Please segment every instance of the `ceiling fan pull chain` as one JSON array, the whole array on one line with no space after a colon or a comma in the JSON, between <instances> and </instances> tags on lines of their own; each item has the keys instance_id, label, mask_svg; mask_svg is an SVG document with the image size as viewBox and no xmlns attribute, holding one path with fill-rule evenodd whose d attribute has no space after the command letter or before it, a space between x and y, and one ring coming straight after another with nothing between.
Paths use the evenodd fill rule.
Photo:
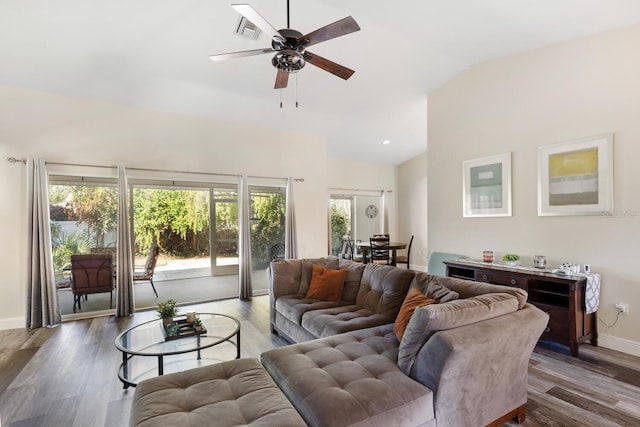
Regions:
<instances>
[{"instance_id":1,"label":"ceiling fan pull chain","mask_svg":"<svg viewBox=\"0 0 640 427\"><path fill-rule=\"evenodd\" d=\"M298 74L295 75L296 85L296 100L295 105L297 109L298 107Z\"/></svg>"},{"instance_id":2,"label":"ceiling fan pull chain","mask_svg":"<svg viewBox=\"0 0 640 427\"><path fill-rule=\"evenodd\" d=\"M283 106L282 95L283 90L281 88L280 91L280 107L282 110Z\"/></svg>"}]
</instances>

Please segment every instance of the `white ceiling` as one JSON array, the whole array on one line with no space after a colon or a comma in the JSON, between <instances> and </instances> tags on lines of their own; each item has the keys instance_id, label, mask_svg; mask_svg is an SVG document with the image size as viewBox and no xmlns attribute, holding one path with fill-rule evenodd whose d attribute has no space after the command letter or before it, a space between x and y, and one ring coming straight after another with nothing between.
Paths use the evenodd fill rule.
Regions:
<instances>
[{"instance_id":1,"label":"white ceiling","mask_svg":"<svg viewBox=\"0 0 640 427\"><path fill-rule=\"evenodd\" d=\"M0 0L0 84L166 111L327 135L330 156L393 164L405 161L426 150L427 94L472 64L640 22L640 0L316 0L291 0L291 27L306 33L351 14L361 26L361 31L311 47L311 51L357 71L350 80L344 81L309 64L297 76L297 94L300 107L295 109L296 79L292 77L285 92L274 91L275 70L270 63L270 54L214 63L207 58L211 54L270 47L264 34L257 42L232 34L239 17L229 4L243 0ZM286 0L248 0L275 28L286 28ZM381 145L386 138L393 142L389 145ZM278 107L282 96L285 108Z\"/></svg>"}]
</instances>

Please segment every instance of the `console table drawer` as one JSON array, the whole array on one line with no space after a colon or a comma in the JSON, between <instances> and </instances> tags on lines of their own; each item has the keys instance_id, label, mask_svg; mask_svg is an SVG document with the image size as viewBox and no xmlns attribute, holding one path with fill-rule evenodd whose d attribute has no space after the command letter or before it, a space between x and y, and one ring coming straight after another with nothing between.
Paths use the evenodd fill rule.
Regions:
<instances>
[{"instance_id":1,"label":"console table drawer","mask_svg":"<svg viewBox=\"0 0 640 427\"><path fill-rule=\"evenodd\" d=\"M495 272L475 271L475 280L495 284L518 287L526 290L527 282L526 278L520 277L514 277L513 275L503 274L493 273Z\"/></svg>"}]
</instances>

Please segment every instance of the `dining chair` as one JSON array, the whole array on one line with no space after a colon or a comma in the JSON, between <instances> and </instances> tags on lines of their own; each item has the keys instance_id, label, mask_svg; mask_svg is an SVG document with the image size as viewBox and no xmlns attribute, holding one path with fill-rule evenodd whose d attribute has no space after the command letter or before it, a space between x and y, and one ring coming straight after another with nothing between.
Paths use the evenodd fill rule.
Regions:
<instances>
[{"instance_id":1,"label":"dining chair","mask_svg":"<svg viewBox=\"0 0 640 427\"><path fill-rule=\"evenodd\" d=\"M136 271L134 269L133 278L134 281L140 281L147 280L149 281L157 298L158 294L154 285L153 279L155 268L159 254L159 247L157 243L153 243L150 247L143 269L144 270Z\"/></svg>"},{"instance_id":2,"label":"dining chair","mask_svg":"<svg viewBox=\"0 0 640 427\"><path fill-rule=\"evenodd\" d=\"M369 257L369 261L373 263L384 264L392 264L392 260L389 254L390 250L389 245L389 237L387 236L385 237L372 237L368 240L370 240Z\"/></svg>"},{"instance_id":3,"label":"dining chair","mask_svg":"<svg viewBox=\"0 0 640 427\"><path fill-rule=\"evenodd\" d=\"M414 236L412 235L409 243L406 256L404 255L397 255L395 261L395 265L401 264L405 264L407 265L407 269L410 269L410 257L413 239L414 239Z\"/></svg>"},{"instance_id":4,"label":"dining chair","mask_svg":"<svg viewBox=\"0 0 640 427\"><path fill-rule=\"evenodd\" d=\"M73 311L75 313L76 309L81 309L81 299L83 295L86 301L88 293L89 294L110 292L110 310L112 307L112 298L115 287L113 273L112 254L77 254L71 256L71 286L74 300Z\"/></svg>"},{"instance_id":5,"label":"dining chair","mask_svg":"<svg viewBox=\"0 0 640 427\"><path fill-rule=\"evenodd\" d=\"M283 243L277 243L270 247L270 260L272 261L277 260L281 260L285 258L285 244Z\"/></svg>"}]
</instances>

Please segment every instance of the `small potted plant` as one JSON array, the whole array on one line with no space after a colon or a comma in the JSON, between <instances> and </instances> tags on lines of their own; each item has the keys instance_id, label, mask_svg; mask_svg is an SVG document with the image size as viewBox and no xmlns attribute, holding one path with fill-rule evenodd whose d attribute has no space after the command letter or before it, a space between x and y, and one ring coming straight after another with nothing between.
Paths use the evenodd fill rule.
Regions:
<instances>
[{"instance_id":1,"label":"small potted plant","mask_svg":"<svg viewBox=\"0 0 640 427\"><path fill-rule=\"evenodd\" d=\"M202 329L202 322L200 318L198 317L196 317L193 323L194 330L197 332L201 331Z\"/></svg>"},{"instance_id":2,"label":"small potted plant","mask_svg":"<svg viewBox=\"0 0 640 427\"><path fill-rule=\"evenodd\" d=\"M179 310L176 306L176 300L171 299L159 303L156 309L158 317L162 319L164 328L173 322L173 317L176 316Z\"/></svg>"},{"instance_id":3,"label":"small potted plant","mask_svg":"<svg viewBox=\"0 0 640 427\"><path fill-rule=\"evenodd\" d=\"M505 254L502 258L503 262L507 265L513 266L517 265L520 258L520 256L516 254Z\"/></svg>"}]
</instances>

